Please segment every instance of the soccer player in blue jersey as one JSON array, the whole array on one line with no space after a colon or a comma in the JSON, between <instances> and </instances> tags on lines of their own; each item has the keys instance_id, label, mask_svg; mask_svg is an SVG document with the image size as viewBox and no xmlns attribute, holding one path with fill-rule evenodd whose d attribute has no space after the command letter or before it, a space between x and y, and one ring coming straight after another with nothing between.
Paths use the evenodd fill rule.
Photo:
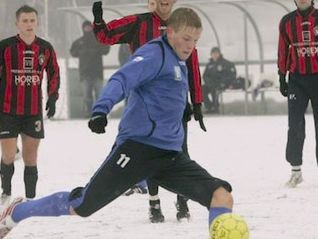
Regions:
<instances>
[{"instance_id":1,"label":"soccer player in blue jersey","mask_svg":"<svg viewBox=\"0 0 318 239\"><path fill-rule=\"evenodd\" d=\"M185 196L199 203L209 209L209 223L218 215L232 211L233 201L231 194L231 187L229 183L212 176L203 168L194 161L190 160L182 150L184 133L182 125L182 119L188 91L187 67L185 61L189 57L201 35L202 25L199 16L192 10L188 8L179 8L173 12L168 22L167 34L146 44L137 50L128 62L113 75L102 91L101 95L94 105L93 114L88 124L90 129L96 133L104 133L107 125L107 116L115 104L128 97L128 101L121 119L118 135L110 153L104 162L85 186L76 188L70 192L60 192L35 200L25 202L21 199L16 199L9 207L5 209L0 218L0 238L4 237L18 222L33 216L47 216L78 215L84 217L89 216L113 201L134 184L144 179L151 177L161 186L169 190Z\"/></svg>"}]
</instances>

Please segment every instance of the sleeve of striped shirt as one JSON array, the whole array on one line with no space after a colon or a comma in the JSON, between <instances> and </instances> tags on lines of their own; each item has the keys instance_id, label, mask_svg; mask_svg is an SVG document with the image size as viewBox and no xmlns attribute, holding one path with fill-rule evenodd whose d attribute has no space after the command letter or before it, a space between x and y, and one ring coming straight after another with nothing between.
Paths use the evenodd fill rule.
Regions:
<instances>
[{"instance_id":1,"label":"sleeve of striped shirt","mask_svg":"<svg viewBox=\"0 0 318 239\"><path fill-rule=\"evenodd\" d=\"M279 74L286 74L286 73L288 69L287 70L288 63L287 65L288 59L289 44L288 42L286 32L284 21L281 21L279 27L279 34L278 53L278 70Z\"/></svg>"},{"instance_id":2,"label":"sleeve of striped shirt","mask_svg":"<svg viewBox=\"0 0 318 239\"><path fill-rule=\"evenodd\" d=\"M49 97L55 97L57 100L59 95L58 92L60 84L60 79L59 68L57 60L55 51L54 51L53 47L51 47L46 50L47 51L46 54L49 54L49 58L48 63L46 67L47 77L48 81L47 88L47 92Z\"/></svg>"},{"instance_id":3,"label":"sleeve of striped shirt","mask_svg":"<svg viewBox=\"0 0 318 239\"><path fill-rule=\"evenodd\" d=\"M4 48L2 43L0 40L0 78L2 74L2 71L4 63L3 55L4 53Z\"/></svg>"},{"instance_id":4,"label":"sleeve of striped shirt","mask_svg":"<svg viewBox=\"0 0 318 239\"><path fill-rule=\"evenodd\" d=\"M100 43L107 45L111 45L121 43L130 43L132 40L132 38L135 34L136 28L137 16L135 15L129 15L131 16L126 16L120 19L113 20L107 24L103 21L102 23L98 25L94 22L93 26L94 28L94 32L97 39Z\"/></svg>"},{"instance_id":5,"label":"sleeve of striped shirt","mask_svg":"<svg viewBox=\"0 0 318 239\"><path fill-rule=\"evenodd\" d=\"M197 51L198 50L194 49L191 55L188 59L187 62L188 72L188 76L190 92L191 100L192 104L201 104L203 100L202 99L202 91L201 78L199 66Z\"/></svg>"}]
</instances>

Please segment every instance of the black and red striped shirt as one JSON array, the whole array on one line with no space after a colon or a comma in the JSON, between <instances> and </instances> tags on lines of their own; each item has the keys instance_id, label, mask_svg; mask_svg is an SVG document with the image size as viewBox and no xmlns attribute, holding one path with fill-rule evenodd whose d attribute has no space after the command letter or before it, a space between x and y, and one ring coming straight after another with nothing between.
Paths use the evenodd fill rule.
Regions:
<instances>
[{"instance_id":1,"label":"black and red striped shirt","mask_svg":"<svg viewBox=\"0 0 318 239\"><path fill-rule=\"evenodd\" d=\"M16 115L37 115L42 113L42 90L41 88L44 70L46 70L48 79L47 90L48 96L54 97L58 98L58 91L60 83L59 68L56 57L55 51L50 43L40 38L36 37L32 44L28 45L18 35L2 40L0 43L0 112Z\"/></svg>"},{"instance_id":2,"label":"black and red striped shirt","mask_svg":"<svg viewBox=\"0 0 318 239\"><path fill-rule=\"evenodd\" d=\"M106 24L104 21L101 25L94 24L94 31L96 36L100 43L108 45L128 43L132 52L134 51L146 43L164 34L166 29L166 22L161 19L155 12L147 12L149 13L137 14L128 16L114 20ZM192 54L187 61L189 80L189 84L191 96L191 100L193 104L200 104L202 101L201 79L198 61L198 56L195 48Z\"/></svg>"},{"instance_id":3,"label":"black and red striped shirt","mask_svg":"<svg viewBox=\"0 0 318 239\"><path fill-rule=\"evenodd\" d=\"M307 14L302 14L298 9L286 15L281 19L279 29L278 63L279 74L286 74L287 71L300 74L318 74L318 10L312 7L307 11Z\"/></svg>"}]
</instances>

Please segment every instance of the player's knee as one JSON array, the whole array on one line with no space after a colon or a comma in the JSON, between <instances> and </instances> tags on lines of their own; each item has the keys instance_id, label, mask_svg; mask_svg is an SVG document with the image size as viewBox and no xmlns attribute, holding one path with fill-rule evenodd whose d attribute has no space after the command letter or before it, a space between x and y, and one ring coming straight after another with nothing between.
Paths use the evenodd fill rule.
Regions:
<instances>
[{"instance_id":1,"label":"player's knee","mask_svg":"<svg viewBox=\"0 0 318 239\"><path fill-rule=\"evenodd\" d=\"M233 198L230 192L228 191L223 187L220 187L213 192L210 206L213 207L221 207L232 208L233 206Z\"/></svg>"}]
</instances>

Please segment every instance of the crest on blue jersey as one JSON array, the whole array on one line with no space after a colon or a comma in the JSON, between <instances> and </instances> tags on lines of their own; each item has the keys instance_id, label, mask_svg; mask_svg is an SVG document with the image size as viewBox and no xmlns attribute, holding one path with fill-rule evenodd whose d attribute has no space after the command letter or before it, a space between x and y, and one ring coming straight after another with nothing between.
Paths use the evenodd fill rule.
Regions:
<instances>
[{"instance_id":1,"label":"crest on blue jersey","mask_svg":"<svg viewBox=\"0 0 318 239\"><path fill-rule=\"evenodd\" d=\"M181 81L182 79L181 74L181 70L180 66L174 66L175 78L176 81Z\"/></svg>"}]
</instances>

